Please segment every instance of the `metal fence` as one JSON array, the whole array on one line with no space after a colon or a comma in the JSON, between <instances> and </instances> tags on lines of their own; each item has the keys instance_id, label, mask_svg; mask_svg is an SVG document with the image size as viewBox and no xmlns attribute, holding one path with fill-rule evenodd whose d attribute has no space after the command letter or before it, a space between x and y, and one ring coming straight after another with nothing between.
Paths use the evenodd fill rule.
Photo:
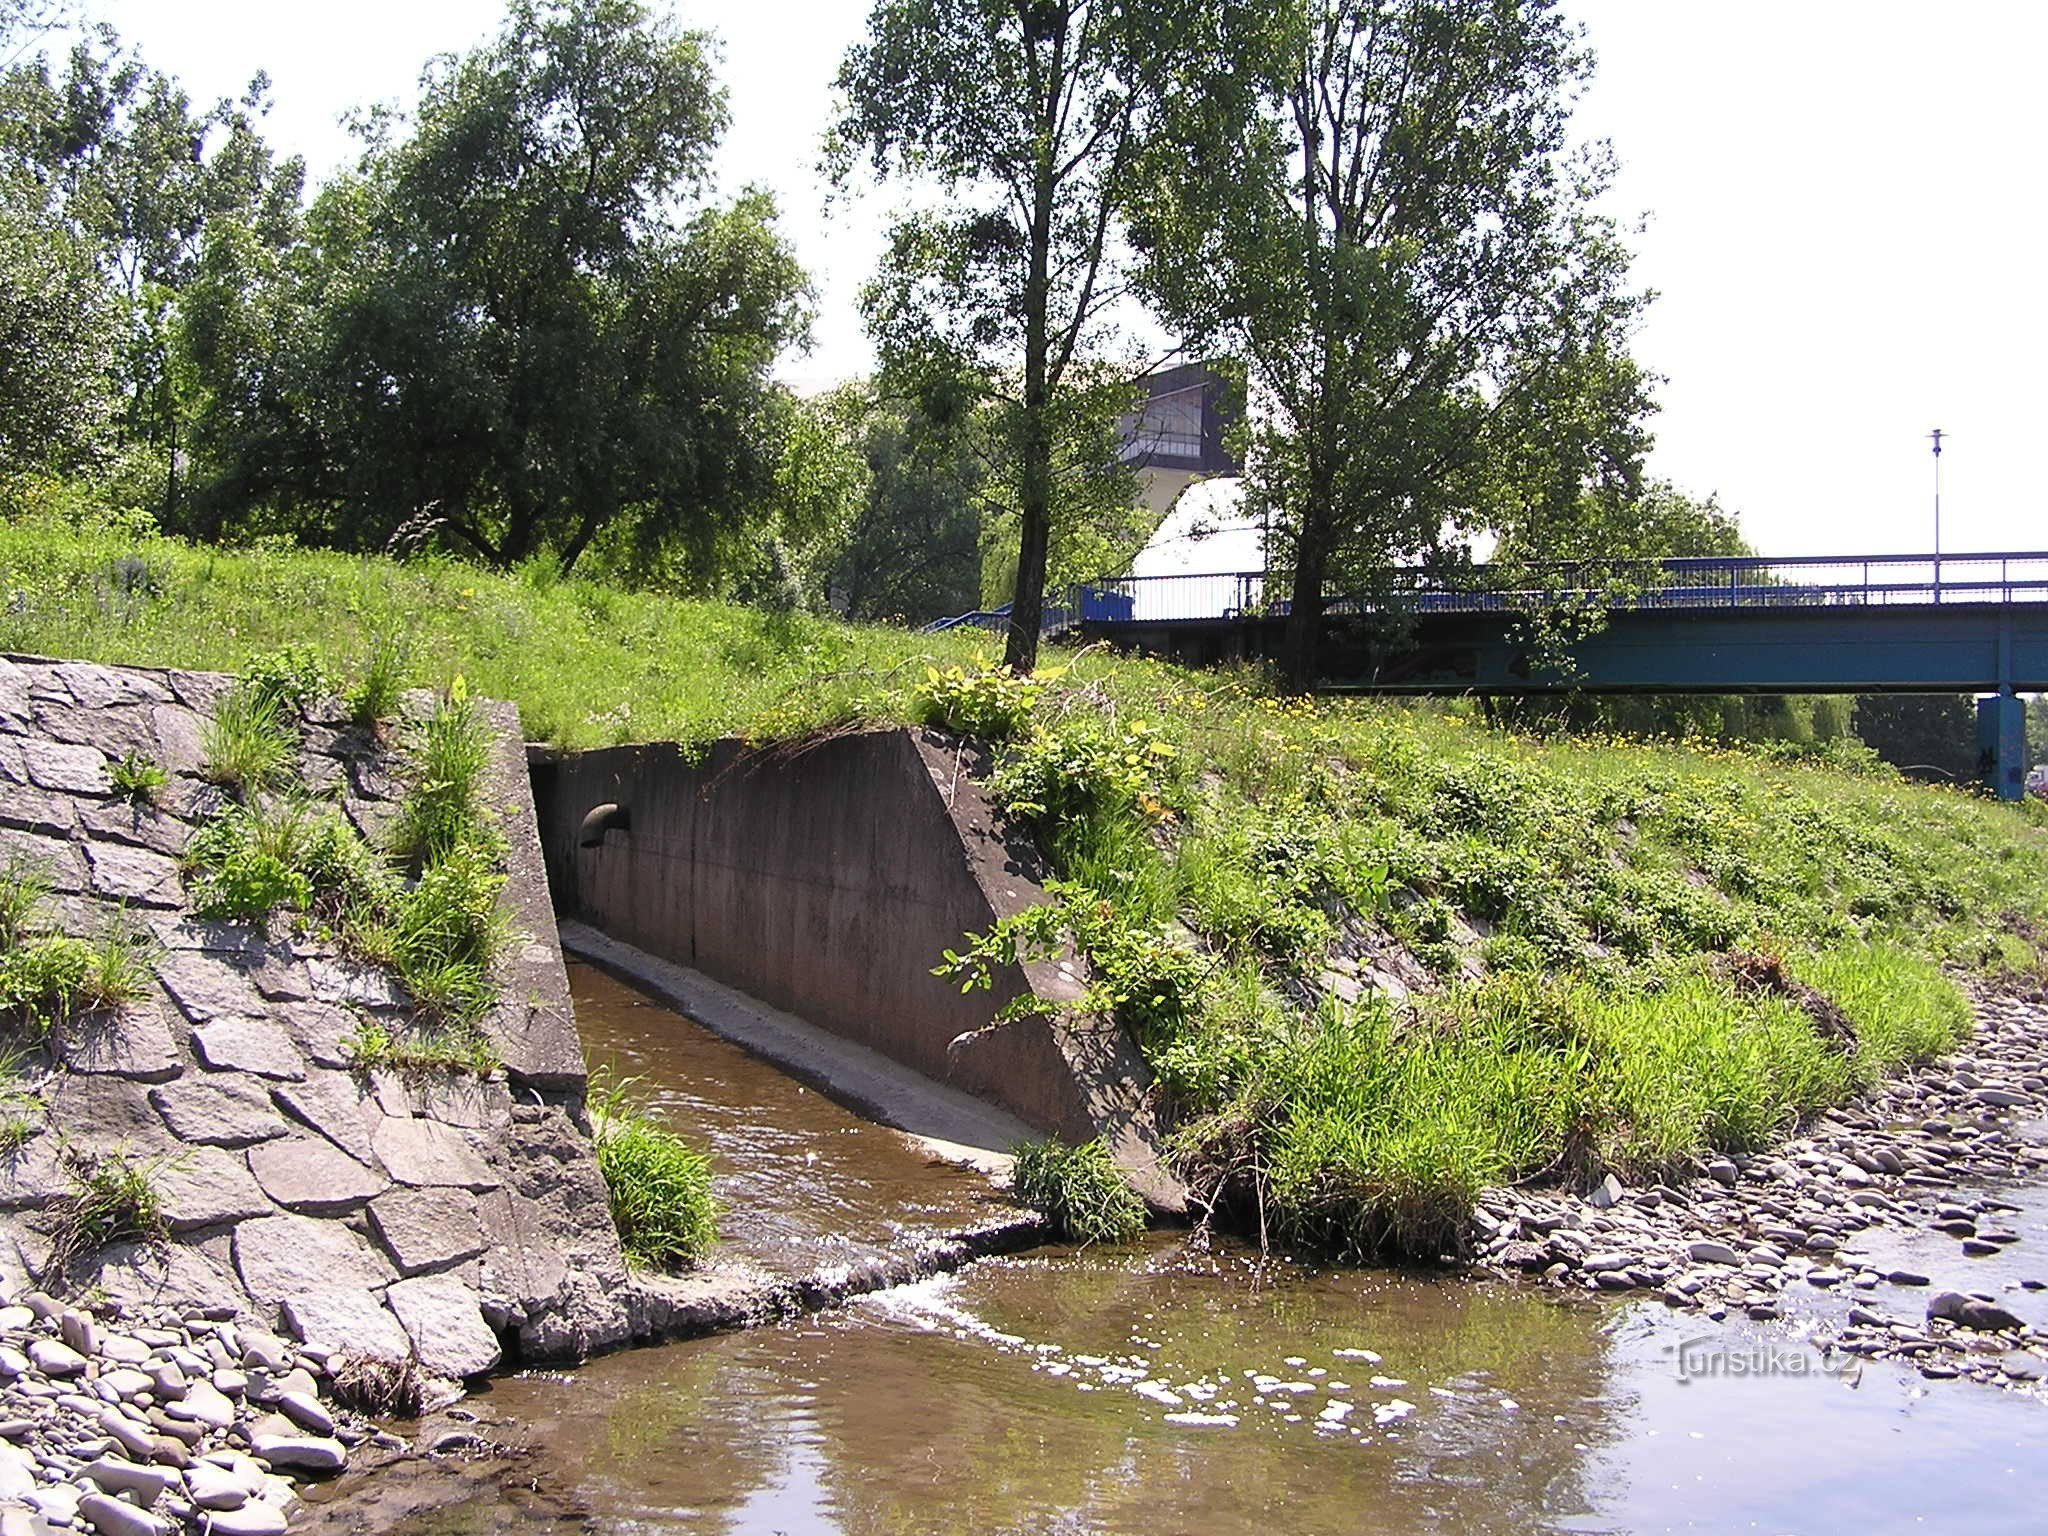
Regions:
<instances>
[{"instance_id":1,"label":"metal fence","mask_svg":"<svg viewBox=\"0 0 2048 1536\"><path fill-rule=\"evenodd\" d=\"M1428 613L1511 611L1568 606L1616 609L1659 609L2048 604L2048 552L1929 556L1680 559L1657 562L1562 562L1505 569L1480 565L1453 576L1398 573L1384 591L1366 595L1334 585L1324 592L1325 613L1409 612ZM1077 587L1061 613L1088 622L1174 622L1284 616L1289 609L1290 577L1255 573L1105 578Z\"/></svg>"}]
</instances>

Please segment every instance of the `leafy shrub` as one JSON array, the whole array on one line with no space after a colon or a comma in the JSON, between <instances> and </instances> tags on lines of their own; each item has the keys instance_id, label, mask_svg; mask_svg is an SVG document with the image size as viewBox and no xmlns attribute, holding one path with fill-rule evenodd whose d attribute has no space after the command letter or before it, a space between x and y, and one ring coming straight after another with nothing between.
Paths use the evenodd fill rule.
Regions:
<instances>
[{"instance_id":1,"label":"leafy shrub","mask_svg":"<svg viewBox=\"0 0 2048 1536\"><path fill-rule=\"evenodd\" d=\"M1099 818L1138 814L1157 822L1173 820L1171 767L1177 751L1142 721L1119 728L1095 716L1081 716L1006 751L991 782L991 790L1009 811L1047 830L1058 831Z\"/></svg>"},{"instance_id":2,"label":"leafy shrub","mask_svg":"<svg viewBox=\"0 0 2048 1536\"><path fill-rule=\"evenodd\" d=\"M1147 1208L1119 1171L1105 1144L1098 1139L1073 1148L1054 1141L1035 1141L1015 1149L1014 1192L1019 1201L1045 1215L1063 1239L1082 1244L1130 1242L1145 1231Z\"/></svg>"},{"instance_id":3,"label":"leafy shrub","mask_svg":"<svg viewBox=\"0 0 2048 1536\"><path fill-rule=\"evenodd\" d=\"M245 664L240 673L240 688L268 709L279 722L291 722L330 689L328 677L317 655L309 648L288 644L275 652L254 658Z\"/></svg>"},{"instance_id":4,"label":"leafy shrub","mask_svg":"<svg viewBox=\"0 0 2048 1536\"><path fill-rule=\"evenodd\" d=\"M627 1257L637 1264L668 1271L690 1267L707 1252L717 1236L717 1206L712 1194L710 1160L674 1134L660 1127L629 1097L632 1081L602 1087L591 1109L598 1164L606 1182L611 1212Z\"/></svg>"},{"instance_id":5,"label":"leafy shrub","mask_svg":"<svg viewBox=\"0 0 2048 1536\"><path fill-rule=\"evenodd\" d=\"M1019 676L1006 666L954 667L927 666L925 679L914 691L914 709L921 723L990 742L1007 742L1023 736L1045 685L1063 675L1065 668L1048 668L1030 676Z\"/></svg>"},{"instance_id":6,"label":"leafy shrub","mask_svg":"<svg viewBox=\"0 0 2048 1536\"><path fill-rule=\"evenodd\" d=\"M996 968L1032 961L1057 959L1071 946L1089 961L1090 980L1073 1010L1114 1016L1148 1045L1168 1043L1186 1025L1197 1007L1206 964L1187 942L1164 925L1135 922L1088 886L1054 880L1045 887L1051 900L1000 920L984 935L968 935L966 951L947 950L933 974L960 981L961 992L993 986ZM1010 1007L1039 1011L1051 1006L1026 993Z\"/></svg>"},{"instance_id":7,"label":"leafy shrub","mask_svg":"<svg viewBox=\"0 0 2048 1536\"><path fill-rule=\"evenodd\" d=\"M276 910L304 911L313 903L314 883L297 865L305 846L307 810L289 802L278 801L252 807L228 807L198 830L187 849L185 866L199 875L190 888L195 913L205 919L267 923Z\"/></svg>"}]
</instances>

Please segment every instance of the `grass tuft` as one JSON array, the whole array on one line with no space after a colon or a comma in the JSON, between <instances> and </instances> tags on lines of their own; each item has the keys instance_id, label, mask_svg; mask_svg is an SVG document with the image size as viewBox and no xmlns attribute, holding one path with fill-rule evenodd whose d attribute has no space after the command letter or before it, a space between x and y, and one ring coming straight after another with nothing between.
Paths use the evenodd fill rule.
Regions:
<instances>
[{"instance_id":1,"label":"grass tuft","mask_svg":"<svg viewBox=\"0 0 2048 1536\"><path fill-rule=\"evenodd\" d=\"M169 1234L155 1180L163 1164L162 1158L134 1161L119 1153L83 1158L70 1155L73 1191L52 1202L52 1266L60 1275L113 1241L162 1242Z\"/></svg>"},{"instance_id":2,"label":"grass tuft","mask_svg":"<svg viewBox=\"0 0 2048 1536\"><path fill-rule=\"evenodd\" d=\"M281 717L275 698L265 690L243 683L225 693L202 728L202 777L247 798L258 791L280 789L289 785L298 772L298 741Z\"/></svg>"},{"instance_id":3,"label":"grass tuft","mask_svg":"<svg viewBox=\"0 0 2048 1536\"><path fill-rule=\"evenodd\" d=\"M1049 1140L1026 1143L1015 1149L1013 1192L1019 1201L1045 1215L1063 1240L1083 1244L1122 1244L1133 1240L1144 1232L1148 1216L1142 1200L1124 1179L1105 1144L1098 1139L1075 1147Z\"/></svg>"},{"instance_id":4,"label":"grass tuft","mask_svg":"<svg viewBox=\"0 0 2048 1536\"><path fill-rule=\"evenodd\" d=\"M598 1161L608 1189L610 1208L628 1260L653 1269L671 1272L691 1267L707 1253L717 1237L717 1207L711 1191L711 1160L656 1123L631 1096L633 1079L610 1083L604 1073L593 1077L592 1118Z\"/></svg>"}]
</instances>

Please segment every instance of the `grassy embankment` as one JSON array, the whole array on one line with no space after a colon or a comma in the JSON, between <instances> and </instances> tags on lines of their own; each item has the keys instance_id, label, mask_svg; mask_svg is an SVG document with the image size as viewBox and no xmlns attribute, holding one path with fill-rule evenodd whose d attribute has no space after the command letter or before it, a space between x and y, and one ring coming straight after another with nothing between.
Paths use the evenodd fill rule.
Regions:
<instances>
[{"instance_id":1,"label":"grassy embankment","mask_svg":"<svg viewBox=\"0 0 2048 1536\"><path fill-rule=\"evenodd\" d=\"M100 535L0 528L0 648L220 668L288 642L312 647L342 672L385 643L404 647L416 683L461 670L480 692L517 699L531 735L572 745L745 733L766 739L861 719L941 718L1006 739L995 790L1030 821L1064 877L1055 905L964 948L963 976L989 955L1071 933L1094 960L1099 1004L1115 1009L1141 1041L1180 1114L1189 1163L1218 1196L1288 1240L1345 1256L1451 1247L1479 1188L1528 1175L1649 1177L1711 1150L1752 1149L1910 1060L1949 1049L1968 1029L1968 1008L1948 970L2040 973L2033 936L2048 931L2048 828L2041 813L1905 784L1865 760L1801 763L1701 747L1519 738L1485 730L1453 709L1274 699L1254 681L1092 656L1032 687L965 674L928 682L923 657L949 667L976 644L432 565L411 568L318 554L226 555ZM1369 973L1407 979L1408 1003L1345 999Z\"/></svg>"}]
</instances>

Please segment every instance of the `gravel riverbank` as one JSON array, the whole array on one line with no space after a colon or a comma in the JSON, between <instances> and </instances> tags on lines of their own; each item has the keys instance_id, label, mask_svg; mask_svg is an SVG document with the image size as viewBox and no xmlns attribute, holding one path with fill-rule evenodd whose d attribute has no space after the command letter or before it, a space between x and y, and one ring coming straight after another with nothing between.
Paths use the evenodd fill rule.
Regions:
<instances>
[{"instance_id":1,"label":"gravel riverbank","mask_svg":"<svg viewBox=\"0 0 2048 1536\"><path fill-rule=\"evenodd\" d=\"M283 1536L299 1507L294 1479L342 1471L356 1446L402 1447L404 1443L331 1401L329 1357L232 1320L226 1308L179 1312L126 1306L87 1311L32 1292L20 1304L0 1307L0 1533L23 1536L86 1526L107 1536L169 1536L180 1529L231 1536Z\"/></svg>"},{"instance_id":2,"label":"gravel riverbank","mask_svg":"<svg viewBox=\"0 0 2048 1536\"><path fill-rule=\"evenodd\" d=\"M2037 1390L2048 1369L2048 1331L2026 1324L1991 1291L1934 1290L1927 1274L1888 1265L1867 1252L1885 1232L1935 1232L1970 1257L1996 1256L2022 1240L2008 1218L2021 1207L2002 1197L2016 1182L2048 1176L2048 1142L2029 1139L2023 1130L2048 1112L2048 1004L1985 991L1977 996L1978 1029L1963 1051L1883 1084L1859 1102L1829 1111L1787 1142L1761 1154L1711 1160L1692 1180L1630 1190L1611 1177L1587 1194L1551 1188L1494 1189L1481 1198L1474 1222L1482 1268L1535 1277L1544 1285L1600 1292L1652 1291L1669 1304L1718 1320L1738 1310L1757 1320L1826 1312L1810 1337L1824 1352L1908 1361L1930 1378L1964 1376ZM1847 1291L1857 1298L1847 1311L1818 1305L1819 1294ZM2032 1291L2048 1285L2048 1254L2041 1255L2040 1274L2009 1283Z\"/></svg>"}]
</instances>

